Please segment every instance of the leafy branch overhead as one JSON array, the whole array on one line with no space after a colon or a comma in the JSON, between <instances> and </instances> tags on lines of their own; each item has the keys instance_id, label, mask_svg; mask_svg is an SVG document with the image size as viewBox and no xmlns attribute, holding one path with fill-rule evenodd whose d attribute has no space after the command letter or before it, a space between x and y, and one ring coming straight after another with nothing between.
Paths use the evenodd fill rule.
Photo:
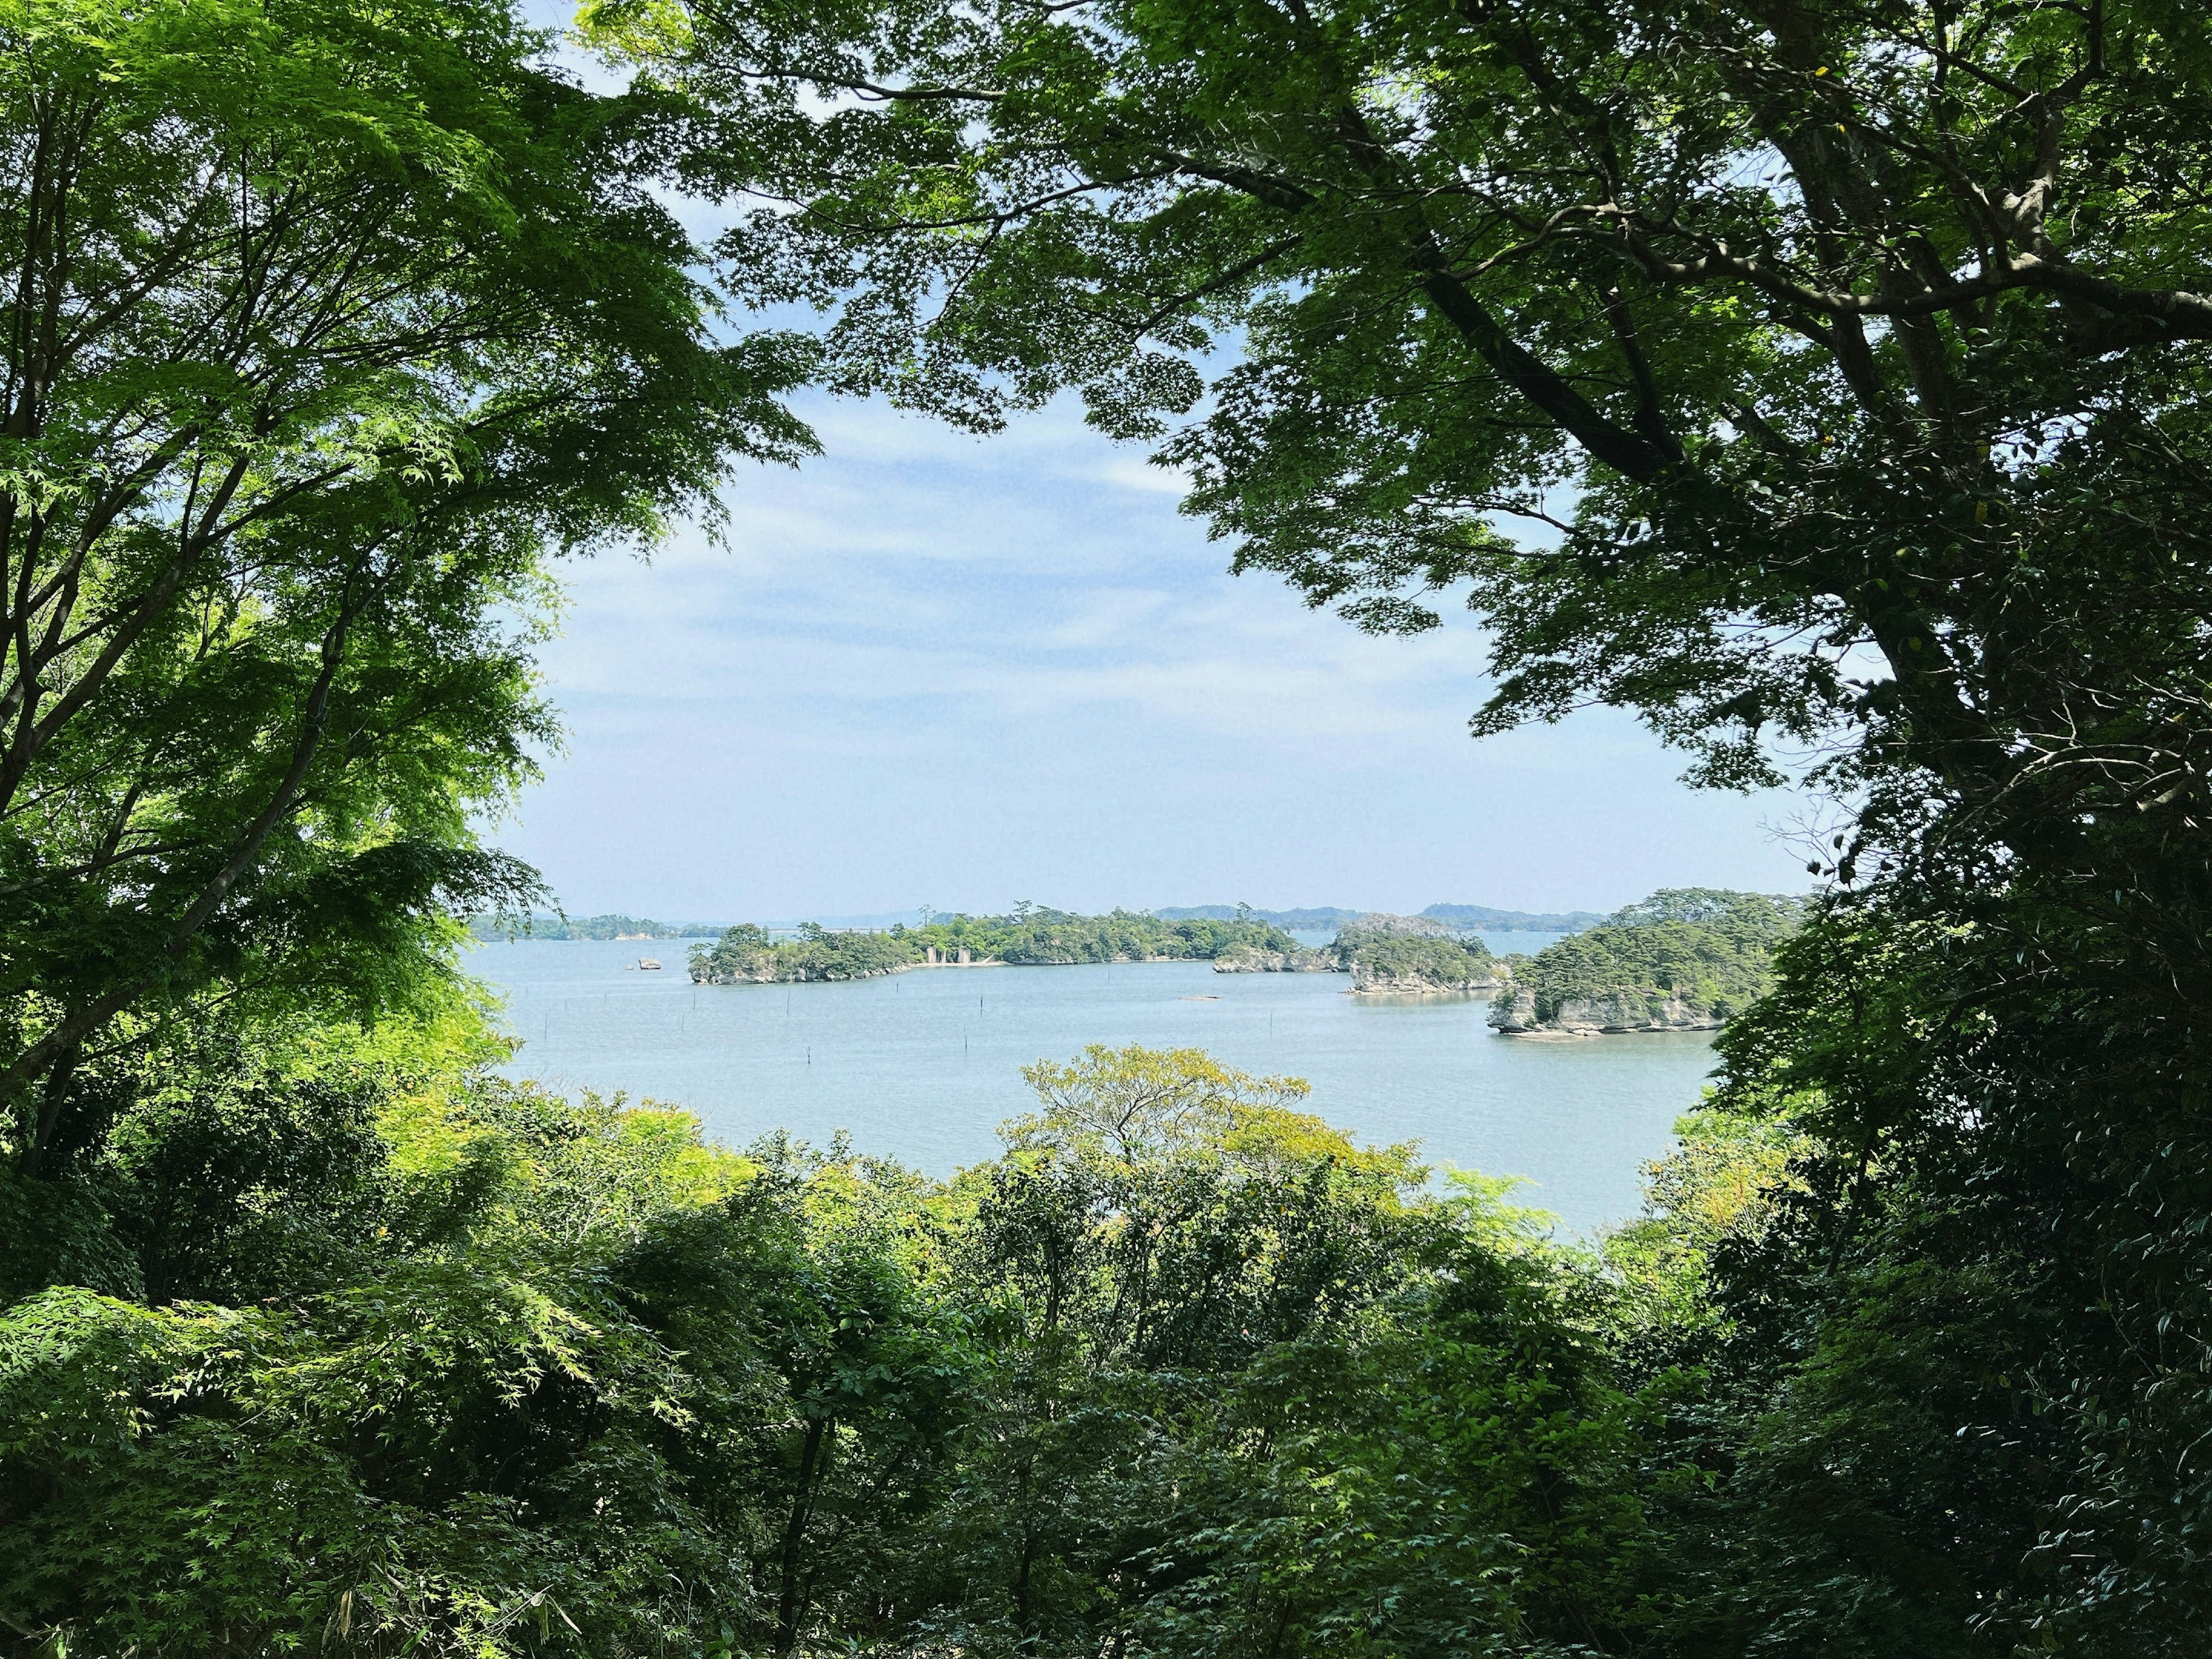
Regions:
<instances>
[{"instance_id":1,"label":"leafy branch overhead","mask_svg":"<svg viewBox=\"0 0 2212 1659\"><path fill-rule=\"evenodd\" d=\"M2164 753L2097 700L2111 670L2154 683L2203 607L2195 538L2205 508L2197 408L2212 276L2193 228L2204 182L2207 40L2202 9L2165 0L1845 9L1802 0L1348 4L848 3L787 13L726 0L652 8L603 0L586 23L694 100L691 185L760 206L720 243L725 280L749 301L823 307L834 380L982 428L1073 387L1108 431L1154 438L1242 568L1273 570L1371 629L1429 627L1443 592L1462 591L1491 628L1502 680L1479 731L1601 699L1639 709L1722 783L1772 777L1765 739L1852 743L1838 779L1923 767L1997 798L2036 756L2067 769L2094 749L2151 794ZM2087 537L2130 548L2124 644L2111 583L2074 580L2067 551Z\"/></svg>"}]
</instances>

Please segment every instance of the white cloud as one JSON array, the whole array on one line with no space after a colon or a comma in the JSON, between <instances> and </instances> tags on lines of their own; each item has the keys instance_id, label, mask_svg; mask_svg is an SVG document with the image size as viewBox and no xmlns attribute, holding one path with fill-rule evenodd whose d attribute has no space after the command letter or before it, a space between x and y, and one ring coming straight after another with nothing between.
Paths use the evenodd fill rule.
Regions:
<instances>
[{"instance_id":1,"label":"white cloud","mask_svg":"<svg viewBox=\"0 0 2212 1659\"><path fill-rule=\"evenodd\" d=\"M1277 902L1612 904L1677 879L1776 885L1785 869L1759 826L1766 805L1688 795L1671 781L1681 766L1621 716L1603 714L1474 745L1462 724L1486 692L1480 637L1464 617L1407 640L1365 637L1267 578L1229 578L1224 549L1177 511L1172 479L1103 441L1060 405L980 441L868 404L809 399L827 453L800 469L750 471L732 485L728 550L680 535L649 564L615 557L578 567L566 631L544 653L553 691L572 716L573 751L528 800L508 844L541 863L571 905L694 916L1002 903L1024 892L1069 903L1168 903L1226 894Z\"/></svg>"}]
</instances>

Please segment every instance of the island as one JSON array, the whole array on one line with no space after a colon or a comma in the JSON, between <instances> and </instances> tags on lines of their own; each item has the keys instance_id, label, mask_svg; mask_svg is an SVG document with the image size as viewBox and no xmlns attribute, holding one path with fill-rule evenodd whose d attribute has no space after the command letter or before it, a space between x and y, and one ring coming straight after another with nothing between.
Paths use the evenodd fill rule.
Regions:
<instances>
[{"instance_id":1,"label":"island","mask_svg":"<svg viewBox=\"0 0 2212 1659\"><path fill-rule=\"evenodd\" d=\"M1481 940L1438 916L1362 913L1344 922L1329 945L1310 948L1249 908L1220 918L1121 910L1092 916L1025 903L1002 915L925 915L918 925L837 930L811 922L787 931L741 923L690 952L690 979L700 984L733 985L858 981L921 969L1207 960L1217 973L1325 972L1348 975L1354 996L1490 996L1489 1025L1505 1036L1575 1037L1631 1032L1716 1030L1771 987L1773 950L1802 924L1802 899L1691 887L1664 890L1528 957L1496 957Z\"/></svg>"},{"instance_id":2,"label":"island","mask_svg":"<svg viewBox=\"0 0 2212 1659\"><path fill-rule=\"evenodd\" d=\"M1349 931L1349 942L1340 934L1338 948L1352 978L1352 993L1404 995L1467 994L1495 991L1510 978L1510 969L1477 939L1424 934L1361 934Z\"/></svg>"},{"instance_id":3,"label":"island","mask_svg":"<svg viewBox=\"0 0 2212 1659\"><path fill-rule=\"evenodd\" d=\"M1716 1030L1771 988L1773 951L1802 925L1806 904L1799 898L1706 889L1669 889L1614 914L1601 925L1563 939L1515 965L1510 981L1497 991L1489 1018L1493 1028L1508 1036L1575 1037L1632 1032Z\"/></svg>"},{"instance_id":4,"label":"island","mask_svg":"<svg viewBox=\"0 0 2212 1659\"><path fill-rule=\"evenodd\" d=\"M1024 903L1006 915L932 915L916 927L834 931L810 922L781 939L755 923L728 927L711 946L695 947L690 954L691 978L702 984L779 983L866 979L919 969L1157 962L1233 958L1287 962L1305 952L1297 941L1273 925L1249 918L1179 920L1119 909L1103 915L1090 916Z\"/></svg>"},{"instance_id":5,"label":"island","mask_svg":"<svg viewBox=\"0 0 2212 1659\"><path fill-rule=\"evenodd\" d=\"M1443 933L1469 931L1571 933L1605 921L1604 915L1590 912L1531 913L1474 905L1437 903L1419 912L1419 919L1437 922ZM1313 907L1285 910L1255 909L1248 906L1205 905L1188 907L1162 907L1150 913L1169 920L1249 918L1265 921L1290 932L1320 932L1354 927L1371 920L1376 913L1334 907Z\"/></svg>"},{"instance_id":6,"label":"island","mask_svg":"<svg viewBox=\"0 0 2212 1659\"><path fill-rule=\"evenodd\" d=\"M1352 975L1353 994L1449 995L1495 991L1509 975L1506 968L1479 939L1465 939L1449 925L1429 916L1363 913L1346 920L1331 945L1316 949L1263 950L1245 945L1225 951L1213 959L1216 972L1338 972Z\"/></svg>"},{"instance_id":7,"label":"island","mask_svg":"<svg viewBox=\"0 0 2212 1659\"><path fill-rule=\"evenodd\" d=\"M480 914L468 917L466 926L471 937L481 942L509 942L524 938L543 940L654 940L714 937L720 929L704 924L671 925L615 913L577 919L561 915L517 916Z\"/></svg>"}]
</instances>

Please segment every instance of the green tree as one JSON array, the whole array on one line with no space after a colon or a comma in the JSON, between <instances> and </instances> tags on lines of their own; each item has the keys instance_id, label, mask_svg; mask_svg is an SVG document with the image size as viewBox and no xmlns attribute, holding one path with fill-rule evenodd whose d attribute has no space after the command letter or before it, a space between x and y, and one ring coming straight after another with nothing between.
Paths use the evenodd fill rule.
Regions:
<instances>
[{"instance_id":1,"label":"green tree","mask_svg":"<svg viewBox=\"0 0 2212 1659\"><path fill-rule=\"evenodd\" d=\"M687 1114L587 1096L574 1103L483 1076L484 1032L459 1012L445 1030L389 1027L374 1036L315 1025L139 1058L148 1077L71 1182L6 1176L0 1206L24 1188L74 1199L75 1261L10 1251L6 1266L50 1269L0 1293L0 1626L29 1648L471 1653L788 1651L804 1629L876 1629L894 1612L878 1594L934 1498L963 1413L969 1350L935 1272L928 1185L892 1166L770 1142L745 1157L708 1145Z\"/></svg>"},{"instance_id":2,"label":"green tree","mask_svg":"<svg viewBox=\"0 0 2212 1659\"><path fill-rule=\"evenodd\" d=\"M0 269L5 269L0 403L0 1103L20 1165L37 1170L78 1108L78 1071L215 995L379 1006L441 970L446 911L527 899L535 878L477 842L476 817L527 775L553 721L535 692L528 652L552 605L549 558L654 535L672 512L708 509L729 453L793 454L805 434L772 400L798 361L773 338L719 346L687 239L648 192L658 161L651 125L633 101L590 96L543 64L547 42L500 3L358 5L348 0L25 0L0 9Z\"/></svg>"},{"instance_id":3,"label":"green tree","mask_svg":"<svg viewBox=\"0 0 2212 1659\"><path fill-rule=\"evenodd\" d=\"M1864 730L1869 752L1994 788L2045 749L2133 730L2134 703L2091 714L2081 696L2119 694L2119 665L2193 659L2196 391L2212 306L2189 288L2202 260L2189 217L2136 210L2200 166L2208 43L2197 9L2157 0L2050 8L1632 3L1320 6L1247 0L1183 8L881 0L789 14L728 0L653 9L607 3L588 15L708 103L695 178L783 198L726 238L729 278L750 295L830 306L833 374L978 425L1073 386L1109 431L1159 435L1201 392L1194 355L1230 340L1240 348L1208 414L1164 451L1197 476L1192 506L1238 542L1240 567L1273 568L1377 629L1428 626L1422 592L1462 584L1494 628L1503 680L1483 728L1600 696L1640 708L1728 779L1768 775L1758 736ZM2106 550L2088 585L2064 552L2087 538ZM1491 526L1518 517L1536 538L1516 542Z\"/></svg>"},{"instance_id":4,"label":"green tree","mask_svg":"<svg viewBox=\"0 0 2212 1659\"><path fill-rule=\"evenodd\" d=\"M1558 1654L1635 1650L1650 1633L1650 1568L1655 1539L1638 1407L1618 1386L1595 1318L1607 1298L1584 1261L1548 1242L1549 1218L1505 1202L1511 1182L1474 1178L1425 1213L1419 1267L1392 1302L1279 1346L1259 1358L1177 1470L1188 1494L1163 1555L1176 1568L1146 1613L1147 1632L1170 1651L1205 1656L1439 1653Z\"/></svg>"}]
</instances>

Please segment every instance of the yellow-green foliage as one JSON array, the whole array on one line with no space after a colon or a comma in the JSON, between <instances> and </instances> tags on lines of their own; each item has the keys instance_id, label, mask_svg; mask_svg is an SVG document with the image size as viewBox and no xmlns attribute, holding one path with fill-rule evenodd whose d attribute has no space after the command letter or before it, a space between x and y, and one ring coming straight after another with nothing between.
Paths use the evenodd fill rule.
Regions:
<instances>
[{"instance_id":1,"label":"yellow-green foliage","mask_svg":"<svg viewBox=\"0 0 2212 1659\"><path fill-rule=\"evenodd\" d=\"M1147 1157L1191 1157L1240 1170L1279 1171L1296 1166L1334 1168L1394 1187L1416 1185L1424 1176L1411 1145L1366 1149L1316 1115L1297 1109L1310 1091L1303 1079L1244 1073L1197 1049L1157 1050L1092 1045L1071 1063L1039 1061L1023 1071L1044 1109L1008 1121L1000 1130L1012 1156L1048 1154L1084 1164L1126 1166Z\"/></svg>"},{"instance_id":2,"label":"yellow-green foliage","mask_svg":"<svg viewBox=\"0 0 2212 1659\"><path fill-rule=\"evenodd\" d=\"M1802 1186L1792 1174L1792 1162L1814 1150L1814 1141L1786 1121L1758 1119L1702 1109L1677 1121L1678 1147L1668 1156L1646 1166L1647 1212L1644 1216L1612 1231L1603 1242L1604 1259L1626 1291L1617 1307L1627 1328L1645 1337L1672 1340L1716 1326L1723 1317L1712 1299L1710 1272L1712 1252L1725 1242L1755 1239L1771 1221L1784 1194Z\"/></svg>"}]
</instances>

